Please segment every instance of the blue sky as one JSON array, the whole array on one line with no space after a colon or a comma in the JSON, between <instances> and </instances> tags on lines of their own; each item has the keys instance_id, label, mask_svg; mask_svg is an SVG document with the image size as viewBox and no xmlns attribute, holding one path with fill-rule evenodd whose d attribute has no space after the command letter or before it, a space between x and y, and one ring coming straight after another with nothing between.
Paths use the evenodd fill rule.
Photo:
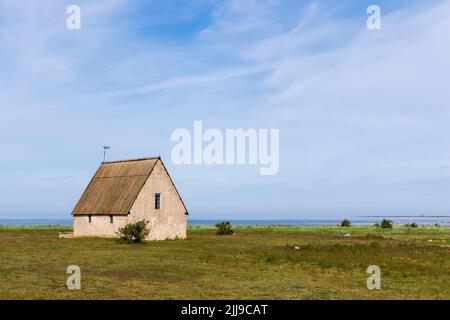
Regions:
<instances>
[{"instance_id":1,"label":"blue sky","mask_svg":"<svg viewBox=\"0 0 450 320\"><path fill-rule=\"evenodd\" d=\"M108 158L112 160L161 155L185 201L192 218L328 218L361 215L450 214L450 41L450 1L237 1L138 1L134 0L62 1L0 0L0 214L0 218L69 218L72 209L102 159L102 145L112 145ZM276 176L261 176L256 166L173 165L169 154L174 145L169 136L178 127L192 130L194 120L201 120L206 128L280 128L280 170ZM82 13L82 30L69 31L66 27L66 9L69 4L79 5ZM366 8L373 3L381 7L382 30L371 31L366 28Z\"/></svg>"}]
</instances>

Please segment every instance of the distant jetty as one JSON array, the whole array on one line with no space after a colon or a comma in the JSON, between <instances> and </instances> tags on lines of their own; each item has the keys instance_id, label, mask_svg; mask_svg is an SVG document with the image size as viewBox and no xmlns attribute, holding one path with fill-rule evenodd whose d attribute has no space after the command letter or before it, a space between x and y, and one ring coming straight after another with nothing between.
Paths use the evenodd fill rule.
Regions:
<instances>
[{"instance_id":1,"label":"distant jetty","mask_svg":"<svg viewBox=\"0 0 450 320\"><path fill-rule=\"evenodd\" d=\"M419 215L394 215L396 216L390 215L373 215L371 216L357 216L355 217L374 218L450 218L450 216L443 216Z\"/></svg>"}]
</instances>

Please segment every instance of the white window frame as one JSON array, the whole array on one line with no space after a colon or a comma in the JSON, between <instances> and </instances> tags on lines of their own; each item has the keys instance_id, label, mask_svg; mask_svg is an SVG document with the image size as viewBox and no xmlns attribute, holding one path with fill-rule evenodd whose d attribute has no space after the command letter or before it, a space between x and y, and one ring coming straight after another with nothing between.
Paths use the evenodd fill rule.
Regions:
<instances>
[{"instance_id":1,"label":"white window frame","mask_svg":"<svg viewBox=\"0 0 450 320\"><path fill-rule=\"evenodd\" d=\"M154 204L154 209L156 210L160 210L161 208L161 193L155 193ZM158 202L157 200L158 198Z\"/></svg>"}]
</instances>

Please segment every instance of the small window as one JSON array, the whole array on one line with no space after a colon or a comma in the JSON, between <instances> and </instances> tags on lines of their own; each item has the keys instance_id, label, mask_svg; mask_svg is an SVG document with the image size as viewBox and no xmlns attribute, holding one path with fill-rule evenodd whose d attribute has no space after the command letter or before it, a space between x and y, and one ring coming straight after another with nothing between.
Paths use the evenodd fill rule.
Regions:
<instances>
[{"instance_id":1,"label":"small window","mask_svg":"<svg viewBox=\"0 0 450 320\"><path fill-rule=\"evenodd\" d=\"M91 223L92 221L92 217L90 214L88 217L88 222Z\"/></svg>"},{"instance_id":2,"label":"small window","mask_svg":"<svg viewBox=\"0 0 450 320\"><path fill-rule=\"evenodd\" d=\"M161 196L160 193L156 193L155 196L155 209L160 209L160 200Z\"/></svg>"},{"instance_id":3,"label":"small window","mask_svg":"<svg viewBox=\"0 0 450 320\"><path fill-rule=\"evenodd\" d=\"M113 215L110 215L109 218L110 223L113 223Z\"/></svg>"}]
</instances>

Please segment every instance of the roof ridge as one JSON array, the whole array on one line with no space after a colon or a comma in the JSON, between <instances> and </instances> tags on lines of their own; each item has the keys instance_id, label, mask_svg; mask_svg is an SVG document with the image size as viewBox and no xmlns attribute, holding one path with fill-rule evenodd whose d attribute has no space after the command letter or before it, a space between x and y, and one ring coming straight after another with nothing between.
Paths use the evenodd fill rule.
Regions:
<instances>
[{"instance_id":1,"label":"roof ridge","mask_svg":"<svg viewBox=\"0 0 450 320\"><path fill-rule=\"evenodd\" d=\"M160 161L161 157L159 156L155 157L150 157L142 158L128 159L124 160L108 161L101 162L101 164L110 164L115 163L128 162L139 161L150 160L154 160L159 159Z\"/></svg>"}]
</instances>

